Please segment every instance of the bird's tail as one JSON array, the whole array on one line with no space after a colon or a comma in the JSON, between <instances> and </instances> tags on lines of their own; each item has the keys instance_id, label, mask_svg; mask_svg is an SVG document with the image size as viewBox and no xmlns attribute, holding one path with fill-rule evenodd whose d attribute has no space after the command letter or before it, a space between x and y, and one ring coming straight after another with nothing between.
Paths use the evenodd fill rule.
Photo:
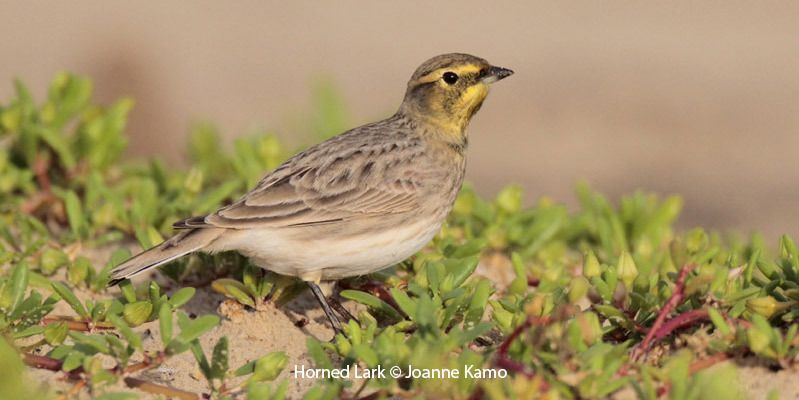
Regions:
<instances>
[{"instance_id":1,"label":"bird's tail","mask_svg":"<svg viewBox=\"0 0 799 400\"><path fill-rule=\"evenodd\" d=\"M109 286L113 286L123 280L134 276L145 271L159 266L169 262L187 254L197 251L207 246L222 234L225 229L207 229L200 228L196 229L190 229L182 231L158 245L131 258L114 268L111 272Z\"/></svg>"}]
</instances>

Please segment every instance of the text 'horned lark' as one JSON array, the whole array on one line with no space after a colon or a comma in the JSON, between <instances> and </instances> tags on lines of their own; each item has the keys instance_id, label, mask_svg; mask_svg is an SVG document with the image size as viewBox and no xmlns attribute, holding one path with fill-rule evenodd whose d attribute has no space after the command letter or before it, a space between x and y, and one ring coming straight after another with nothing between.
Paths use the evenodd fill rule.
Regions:
<instances>
[{"instance_id":1,"label":"text 'horned lark'","mask_svg":"<svg viewBox=\"0 0 799 400\"><path fill-rule=\"evenodd\" d=\"M251 258L256 265L279 274L297 277L307 282L336 330L342 329L317 284L320 280L333 280L370 273L393 265L416 253L437 233L452 207L465 173L466 127L488 94L490 84L513 74L511 70L490 65L486 60L471 55L454 53L437 56L423 63L411 76L403 102L396 114L384 120L355 128L299 153L265 176L256 187L237 201L209 215L193 217L173 224L179 232L164 242L127 260L112 271L112 284L196 251L215 252L234 250Z\"/></svg>"}]
</instances>

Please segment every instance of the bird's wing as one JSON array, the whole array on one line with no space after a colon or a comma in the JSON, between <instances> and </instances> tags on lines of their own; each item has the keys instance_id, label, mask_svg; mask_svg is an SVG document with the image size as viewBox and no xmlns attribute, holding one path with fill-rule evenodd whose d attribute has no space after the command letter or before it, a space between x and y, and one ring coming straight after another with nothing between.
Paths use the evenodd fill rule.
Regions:
<instances>
[{"instance_id":1,"label":"bird's wing","mask_svg":"<svg viewBox=\"0 0 799 400\"><path fill-rule=\"evenodd\" d=\"M419 208L418 196L420 181L413 164L418 153L410 143L372 143L355 146L348 146L340 140L332 146L317 146L299 154L265 177L258 186L238 201L207 216L191 218L175 224L175 228L221 227L235 229L299 226L336 223L363 216L375 216L408 212Z\"/></svg>"}]
</instances>

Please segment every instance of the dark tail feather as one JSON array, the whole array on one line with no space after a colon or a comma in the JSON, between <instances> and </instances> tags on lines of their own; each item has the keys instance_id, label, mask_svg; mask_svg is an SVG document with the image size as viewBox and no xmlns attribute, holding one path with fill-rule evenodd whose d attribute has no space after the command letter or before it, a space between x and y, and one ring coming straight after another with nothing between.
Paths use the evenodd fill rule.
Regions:
<instances>
[{"instance_id":1,"label":"dark tail feather","mask_svg":"<svg viewBox=\"0 0 799 400\"><path fill-rule=\"evenodd\" d=\"M109 286L115 285L125 279L132 277L149 269L154 268L201 249L205 247L215 240L225 229L192 229L181 232L160 244L131 258L114 268L111 272Z\"/></svg>"}]
</instances>

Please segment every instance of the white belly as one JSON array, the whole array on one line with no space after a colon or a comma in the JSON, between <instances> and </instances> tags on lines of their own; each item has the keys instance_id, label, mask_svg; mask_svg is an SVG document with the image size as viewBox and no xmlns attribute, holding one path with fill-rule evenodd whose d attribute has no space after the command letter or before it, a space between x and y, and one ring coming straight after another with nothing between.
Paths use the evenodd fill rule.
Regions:
<instances>
[{"instance_id":1,"label":"white belly","mask_svg":"<svg viewBox=\"0 0 799 400\"><path fill-rule=\"evenodd\" d=\"M284 275L299 277L307 281L332 280L367 274L393 265L413 255L427 244L440 229L440 224L430 225L428 221L402 226L398 226L368 235L345 237L334 235L296 239L285 233L288 228L270 229L250 229L238 231L229 231L224 234L224 242L213 245L213 251L235 250L252 259L255 264L265 269Z\"/></svg>"}]
</instances>

